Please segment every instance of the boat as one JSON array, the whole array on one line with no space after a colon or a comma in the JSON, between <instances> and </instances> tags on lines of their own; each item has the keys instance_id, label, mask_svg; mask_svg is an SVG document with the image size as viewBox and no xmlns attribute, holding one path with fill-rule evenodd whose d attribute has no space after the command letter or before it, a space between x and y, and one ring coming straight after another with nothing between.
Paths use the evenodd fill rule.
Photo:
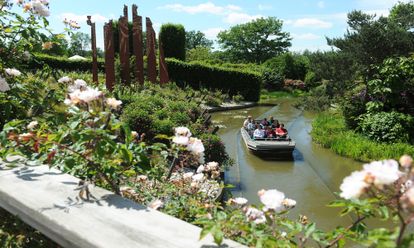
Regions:
<instances>
[{"instance_id":1,"label":"boat","mask_svg":"<svg viewBox=\"0 0 414 248\"><path fill-rule=\"evenodd\" d=\"M247 130L243 126L241 129L241 134L245 144L249 150L256 154L274 158L286 158L286 156L292 157L292 153L295 148L295 141L288 137L284 138L273 138L253 139L249 134Z\"/></svg>"}]
</instances>

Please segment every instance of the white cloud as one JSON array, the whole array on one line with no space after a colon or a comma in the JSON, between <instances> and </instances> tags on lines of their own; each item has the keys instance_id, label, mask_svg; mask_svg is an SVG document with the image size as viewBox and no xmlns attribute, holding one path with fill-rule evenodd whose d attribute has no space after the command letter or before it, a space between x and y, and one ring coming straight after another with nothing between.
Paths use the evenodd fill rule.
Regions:
<instances>
[{"instance_id":1,"label":"white cloud","mask_svg":"<svg viewBox=\"0 0 414 248\"><path fill-rule=\"evenodd\" d=\"M376 10L371 10L365 11L363 12L369 14L374 15L374 13L377 17L382 16L387 17L389 15L390 11L387 9L378 9Z\"/></svg>"},{"instance_id":2,"label":"white cloud","mask_svg":"<svg viewBox=\"0 0 414 248\"><path fill-rule=\"evenodd\" d=\"M268 10L272 9L272 6L270 5L265 5L259 4L258 7L259 10L263 11L264 10Z\"/></svg>"},{"instance_id":3,"label":"white cloud","mask_svg":"<svg viewBox=\"0 0 414 248\"><path fill-rule=\"evenodd\" d=\"M59 19L63 20L62 21L66 18L66 19L76 21L79 25L84 26L82 25L87 25L86 23L87 19L87 15L80 15L72 13L63 13L59 15ZM92 22L101 23L108 21L108 18L99 14L94 14L92 15L91 16Z\"/></svg>"},{"instance_id":4,"label":"white cloud","mask_svg":"<svg viewBox=\"0 0 414 248\"><path fill-rule=\"evenodd\" d=\"M178 12L183 12L191 14L208 13L210 14L221 15L231 12L235 12L240 11L243 9L240 7L235 5L219 6L211 2L205 2L207 3L202 3L197 5L189 6L191 5L175 4L169 4L164 6L158 7L172 10Z\"/></svg>"},{"instance_id":5,"label":"white cloud","mask_svg":"<svg viewBox=\"0 0 414 248\"><path fill-rule=\"evenodd\" d=\"M399 1L404 2L409 2L409 0L367 0L358 0L357 2L359 6L359 8L362 8L366 10L369 9L386 9L390 8L399 2Z\"/></svg>"},{"instance_id":6,"label":"white cloud","mask_svg":"<svg viewBox=\"0 0 414 248\"><path fill-rule=\"evenodd\" d=\"M301 40L316 40L321 38L322 37L315 34L311 33L298 34L292 33L291 35L294 39Z\"/></svg>"},{"instance_id":7,"label":"white cloud","mask_svg":"<svg viewBox=\"0 0 414 248\"><path fill-rule=\"evenodd\" d=\"M325 8L325 2L323 1L319 1L317 4L319 8Z\"/></svg>"},{"instance_id":8,"label":"white cloud","mask_svg":"<svg viewBox=\"0 0 414 248\"><path fill-rule=\"evenodd\" d=\"M294 25L292 26L297 27L304 28L302 27L311 28L323 29L330 28L334 25L330 22L325 21L315 18L303 18L299 19L293 20L288 20L284 22L289 25Z\"/></svg>"},{"instance_id":9,"label":"white cloud","mask_svg":"<svg viewBox=\"0 0 414 248\"><path fill-rule=\"evenodd\" d=\"M224 18L224 22L231 24L240 24L244 23L263 17L262 15L249 15L245 13L230 13Z\"/></svg>"},{"instance_id":10,"label":"white cloud","mask_svg":"<svg viewBox=\"0 0 414 248\"><path fill-rule=\"evenodd\" d=\"M218 27L220 28L212 28L201 31L205 34L206 38L213 40L218 38L217 37L218 33L224 30L225 29Z\"/></svg>"}]
</instances>

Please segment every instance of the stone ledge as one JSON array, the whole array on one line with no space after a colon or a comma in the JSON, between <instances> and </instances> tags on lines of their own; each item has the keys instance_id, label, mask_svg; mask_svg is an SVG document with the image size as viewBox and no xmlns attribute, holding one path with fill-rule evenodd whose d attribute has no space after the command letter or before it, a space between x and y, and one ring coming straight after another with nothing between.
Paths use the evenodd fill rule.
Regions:
<instances>
[{"instance_id":1,"label":"stone ledge","mask_svg":"<svg viewBox=\"0 0 414 248\"><path fill-rule=\"evenodd\" d=\"M64 247L120 247L124 248L133 247L147 247L158 248L171 247L175 248L190 247L216 247L211 236L199 241L200 228L155 210L147 208L99 187L92 188L91 192L94 200L88 202L78 199L78 193L75 189L79 179L46 166L38 166L36 167L24 167L7 170L0 170L0 207L18 216L24 221ZM225 240L223 247L245 247L240 244L230 240Z\"/></svg>"}]
</instances>

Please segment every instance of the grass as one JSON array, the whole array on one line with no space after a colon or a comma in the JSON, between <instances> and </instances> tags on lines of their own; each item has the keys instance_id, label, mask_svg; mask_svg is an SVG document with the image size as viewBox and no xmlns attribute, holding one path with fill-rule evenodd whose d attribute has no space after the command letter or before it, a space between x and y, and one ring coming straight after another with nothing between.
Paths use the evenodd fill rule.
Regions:
<instances>
[{"instance_id":1,"label":"grass","mask_svg":"<svg viewBox=\"0 0 414 248\"><path fill-rule=\"evenodd\" d=\"M352 158L356 160L366 162L374 160L390 159L390 158L398 160L402 155L406 154L414 156L414 146L406 143L381 143L373 141L362 135L351 130L347 130L343 116L337 113L322 112L313 120L311 136L315 142L321 144L324 148L329 148L340 155Z\"/></svg>"}]
</instances>

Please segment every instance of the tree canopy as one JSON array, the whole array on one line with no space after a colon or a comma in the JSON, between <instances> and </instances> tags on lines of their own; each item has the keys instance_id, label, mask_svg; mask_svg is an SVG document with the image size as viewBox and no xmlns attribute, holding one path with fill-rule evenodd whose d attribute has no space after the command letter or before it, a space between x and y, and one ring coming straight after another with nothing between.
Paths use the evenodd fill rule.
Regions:
<instances>
[{"instance_id":1,"label":"tree canopy","mask_svg":"<svg viewBox=\"0 0 414 248\"><path fill-rule=\"evenodd\" d=\"M377 17L373 15L366 14L361 11L353 11L348 14L348 23L349 27L344 37L340 38L327 39L329 45L337 47L342 52L350 56L357 61L362 70L366 71L373 65L381 64L383 60L390 57L405 56L414 51L414 34L412 31L414 20L414 3L400 3L394 6L391 10L389 17Z\"/></svg>"},{"instance_id":2,"label":"tree canopy","mask_svg":"<svg viewBox=\"0 0 414 248\"><path fill-rule=\"evenodd\" d=\"M200 31L193 31L195 30L186 32L186 51L200 47L212 48L213 43L214 42L206 38L204 33Z\"/></svg>"},{"instance_id":3,"label":"tree canopy","mask_svg":"<svg viewBox=\"0 0 414 248\"><path fill-rule=\"evenodd\" d=\"M245 24L241 24L231 27L230 30L223 31L218 34L218 42L234 61L241 61L261 63L270 58L285 52L291 45L290 40L290 33L282 31L283 22L275 17L269 17L265 18L259 18Z\"/></svg>"}]
</instances>

